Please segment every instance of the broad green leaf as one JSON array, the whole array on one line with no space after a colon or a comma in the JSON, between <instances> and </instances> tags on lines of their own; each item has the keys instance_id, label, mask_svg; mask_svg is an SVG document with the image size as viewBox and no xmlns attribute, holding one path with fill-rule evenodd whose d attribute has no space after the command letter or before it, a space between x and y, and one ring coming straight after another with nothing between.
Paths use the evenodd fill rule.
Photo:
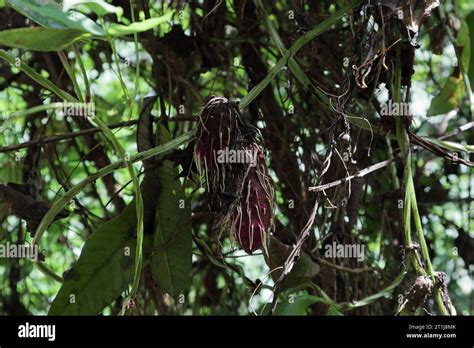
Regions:
<instances>
[{"instance_id":1,"label":"broad green leaf","mask_svg":"<svg viewBox=\"0 0 474 348\"><path fill-rule=\"evenodd\" d=\"M104 38L105 34L99 25L83 14L75 11L66 12L57 6L50 4L39 6L34 0L6 0L8 4L18 12L29 18L41 26L48 28L64 29L65 28L81 30ZM155 18L151 18L140 22L136 22L129 25L124 25L115 23L111 23L108 28L109 34L116 37L147 31L166 22L171 19L173 12L170 12L165 15ZM105 3L92 1L80 1L82 5L86 6L91 10L100 15L112 12L117 14L117 16L121 16L121 8L110 5Z\"/></svg>"},{"instance_id":2,"label":"broad green leaf","mask_svg":"<svg viewBox=\"0 0 474 348\"><path fill-rule=\"evenodd\" d=\"M308 308L312 305L318 302L325 303L327 302L322 298L317 296L306 294L300 295L292 295L287 302L278 302L275 311L275 315L285 316L306 315L308 314ZM264 315L269 313L271 306L269 302L265 307L265 309L262 314ZM335 315L334 313L330 315Z\"/></svg>"},{"instance_id":3,"label":"broad green leaf","mask_svg":"<svg viewBox=\"0 0 474 348\"><path fill-rule=\"evenodd\" d=\"M172 296L176 296L188 286L192 260L192 240L190 220L190 204L186 199L180 181L174 178L179 174L172 161L164 161L163 165L158 171L160 186L160 191L157 204L157 209L155 217L155 235L153 247L152 262L152 274L159 287L163 289Z\"/></svg>"},{"instance_id":4,"label":"broad green leaf","mask_svg":"<svg viewBox=\"0 0 474 348\"><path fill-rule=\"evenodd\" d=\"M308 308L312 305L316 303L321 303L325 304L329 306L328 310L327 315L332 316L342 316L344 315L341 310L327 301L322 297L306 294L303 295L295 296L291 301L278 303L275 311L275 315L285 316L286 315L308 315Z\"/></svg>"},{"instance_id":5,"label":"broad green leaf","mask_svg":"<svg viewBox=\"0 0 474 348\"><path fill-rule=\"evenodd\" d=\"M278 304L275 313L277 315L303 315L307 314L308 308L315 303L323 301L323 299L319 297L310 295L300 295L302 296L297 296L293 299L292 303L288 302L283 302Z\"/></svg>"},{"instance_id":6,"label":"broad green leaf","mask_svg":"<svg viewBox=\"0 0 474 348\"><path fill-rule=\"evenodd\" d=\"M470 33L468 25L466 21L462 19L460 28L457 34L456 41L456 45L458 49L460 57L458 57L465 71L468 72L470 65L471 48Z\"/></svg>"},{"instance_id":7,"label":"broad green leaf","mask_svg":"<svg viewBox=\"0 0 474 348\"><path fill-rule=\"evenodd\" d=\"M47 28L65 29L65 28L81 30L96 35L102 35L104 34L101 28L94 21L82 14L77 12L65 13L61 8L54 4L38 5L34 0L6 0L6 3L18 12L40 25Z\"/></svg>"},{"instance_id":8,"label":"broad green leaf","mask_svg":"<svg viewBox=\"0 0 474 348\"><path fill-rule=\"evenodd\" d=\"M178 295L189 286L189 276L192 264L192 234L190 220L191 214L190 203L186 198L181 183L177 178L178 174L178 169L174 167L174 162L165 160L162 165L158 170L158 175L160 186L160 190L157 202L157 208L155 218L155 230L153 248L151 260L151 265L153 277L159 287L166 291L169 295L174 296ZM162 137L166 139L165 130L161 129Z\"/></svg>"},{"instance_id":9,"label":"broad green leaf","mask_svg":"<svg viewBox=\"0 0 474 348\"><path fill-rule=\"evenodd\" d=\"M430 107L428 111L427 116L434 116L438 115L445 114L456 108L460 103L462 99L463 95L464 86L462 78L454 75L449 77L439 94L432 99Z\"/></svg>"},{"instance_id":10,"label":"broad green leaf","mask_svg":"<svg viewBox=\"0 0 474 348\"><path fill-rule=\"evenodd\" d=\"M166 22L172 18L173 12L171 12L163 16L156 18L151 18L140 22L136 22L129 25L123 25L114 23L110 24L108 29L108 33L113 36L121 36L143 32L149 30Z\"/></svg>"},{"instance_id":11,"label":"broad green leaf","mask_svg":"<svg viewBox=\"0 0 474 348\"><path fill-rule=\"evenodd\" d=\"M103 1L85 0L65 0L63 4L64 11L74 8L75 9L80 9L83 7L88 9L96 14L100 17L102 17L108 14L115 14L119 19L123 14L123 10L120 6L115 6Z\"/></svg>"},{"instance_id":12,"label":"broad green leaf","mask_svg":"<svg viewBox=\"0 0 474 348\"><path fill-rule=\"evenodd\" d=\"M0 31L0 45L44 52L57 51L61 50L78 40L91 36L83 31L74 29L57 29L38 27L26 27L28 28L23 28Z\"/></svg>"},{"instance_id":13,"label":"broad green leaf","mask_svg":"<svg viewBox=\"0 0 474 348\"><path fill-rule=\"evenodd\" d=\"M16 163L5 162L1 167L0 165L0 184L5 184L9 182L20 183L24 182L23 181L22 174L23 170L23 166L21 166Z\"/></svg>"},{"instance_id":14,"label":"broad green leaf","mask_svg":"<svg viewBox=\"0 0 474 348\"><path fill-rule=\"evenodd\" d=\"M62 286L52 304L49 313L51 315L96 315L125 291L133 279L134 271L134 256L136 244L133 234L136 224L135 202L131 202L121 215L107 222L94 232L84 245L79 260L65 276Z\"/></svg>"}]
</instances>

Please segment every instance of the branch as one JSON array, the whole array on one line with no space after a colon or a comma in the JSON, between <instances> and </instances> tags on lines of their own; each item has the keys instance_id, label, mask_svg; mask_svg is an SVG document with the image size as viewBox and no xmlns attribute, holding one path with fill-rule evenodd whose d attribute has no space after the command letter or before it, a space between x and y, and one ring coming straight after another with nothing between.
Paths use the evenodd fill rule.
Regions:
<instances>
[{"instance_id":1,"label":"branch","mask_svg":"<svg viewBox=\"0 0 474 348\"><path fill-rule=\"evenodd\" d=\"M98 133L103 131L99 127L95 127L75 132L69 132L57 135L41 137L35 140L30 141L19 144L5 146L0 148L0 153L4 153L18 150L24 148L31 147L40 144L45 144L57 142L78 137ZM131 120L129 121L124 121L108 125L109 129L114 129L124 127L134 126L139 120ZM195 121L195 117L191 116L180 116L168 118L168 121Z\"/></svg>"},{"instance_id":2,"label":"branch","mask_svg":"<svg viewBox=\"0 0 474 348\"><path fill-rule=\"evenodd\" d=\"M361 170L355 174L326 184L314 187L309 187L308 190L316 192L323 191L330 188L341 184L351 180L355 178L361 178L366 175L374 171L378 170L387 166L394 161L394 157L393 159L386 160L370 166L366 168Z\"/></svg>"}]
</instances>

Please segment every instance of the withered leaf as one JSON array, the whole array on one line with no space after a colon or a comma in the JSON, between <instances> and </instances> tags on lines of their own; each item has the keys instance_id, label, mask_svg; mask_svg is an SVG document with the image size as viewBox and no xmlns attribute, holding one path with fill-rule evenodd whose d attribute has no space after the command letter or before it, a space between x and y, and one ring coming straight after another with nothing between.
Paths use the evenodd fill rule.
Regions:
<instances>
[{"instance_id":1,"label":"withered leaf","mask_svg":"<svg viewBox=\"0 0 474 348\"><path fill-rule=\"evenodd\" d=\"M405 301L401 305L397 314L402 315L414 315L417 309L421 307L425 301L427 296L432 293L433 287L433 283L428 276L418 276L406 296Z\"/></svg>"}]
</instances>

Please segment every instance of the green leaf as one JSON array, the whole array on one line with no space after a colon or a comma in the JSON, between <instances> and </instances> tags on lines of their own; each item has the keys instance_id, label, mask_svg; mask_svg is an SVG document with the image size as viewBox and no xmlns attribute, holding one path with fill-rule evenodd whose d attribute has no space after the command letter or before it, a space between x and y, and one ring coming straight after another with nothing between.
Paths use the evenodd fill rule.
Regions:
<instances>
[{"instance_id":1,"label":"green leaf","mask_svg":"<svg viewBox=\"0 0 474 348\"><path fill-rule=\"evenodd\" d=\"M103 1L85 0L64 0L64 10L68 10L73 8L78 9L86 8L91 11L98 15L96 16L102 17L108 14L115 14L119 19L123 14L123 10L120 6L115 6Z\"/></svg>"},{"instance_id":2,"label":"green leaf","mask_svg":"<svg viewBox=\"0 0 474 348\"><path fill-rule=\"evenodd\" d=\"M121 36L143 32L149 30L166 22L172 18L173 12L170 12L163 16L156 18L152 18L139 22L135 22L129 25L128 26L114 23L110 24L108 31L110 35L115 36Z\"/></svg>"},{"instance_id":3,"label":"green leaf","mask_svg":"<svg viewBox=\"0 0 474 348\"><path fill-rule=\"evenodd\" d=\"M326 303L326 301L322 297L306 294L300 295L292 295L288 301L289 302L278 302L275 311L275 315L285 316L306 315L308 314L308 308L312 305L319 302ZM268 314L272 305L269 302L265 307L265 309L262 314ZM342 314L338 311L339 315ZM333 313L332 315L337 315Z\"/></svg>"},{"instance_id":4,"label":"green leaf","mask_svg":"<svg viewBox=\"0 0 474 348\"><path fill-rule=\"evenodd\" d=\"M334 306L330 306L327 313L328 316L343 316L344 314L338 308Z\"/></svg>"},{"instance_id":5,"label":"green leaf","mask_svg":"<svg viewBox=\"0 0 474 348\"><path fill-rule=\"evenodd\" d=\"M18 165L15 163L11 163L7 162L0 166L0 184L7 184L8 182L21 183L23 182L22 176L23 166ZM3 201L0 203L0 207L4 202L6 204L7 203L2 200ZM0 212L2 211L1 207ZM2 215L0 214L0 218Z\"/></svg>"},{"instance_id":6,"label":"green leaf","mask_svg":"<svg viewBox=\"0 0 474 348\"><path fill-rule=\"evenodd\" d=\"M6 0L7 4L18 12L40 25L47 28L64 29L76 29L96 35L104 35L103 30L96 23L86 16L77 12L70 13L65 13L61 8L54 4L38 5L34 0Z\"/></svg>"},{"instance_id":7,"label":"green leaf","mask_svg":"<svg viewBox=\"0 0 474 348\"><path fill-rule=\"evenodd\" d=\"M158 175L160 184L160 188L155 219L155 230L153 248L151 260L152 275L159 287L166 291L169 295L174 296L178 295L189 286L189 276L192 264L192 234L190 220L191 215L190 204L186 198L180 180L175 178L178 176L178 169L174 167L174 162L165 160L162 165L158 170Z\"/></svg>"},{"instance_id":8,"label":"green leaf","mask_svg":"<svg viewBox=\"0 0 474 348\"><path fill-rule=\"evenodd\" d=\"M307 314L308 307L318 302L322 302L322 298L316 296L308 295L304 295L300 296L295 296L295 297L292 303L288 302L278 303L275 313L277 315L303 315Z\"/></svg>"},{"instance_id":9,"label":"green leaf","mask_svg":"<svg viewBox=\"0 0 474 348\"><path fill-rule=\"evenodd\" d=\"M62 286L52 304L49 313L51 315L96 315L125 291L133 279L134 269L134 255L137 241L132 237L136 224L135 202L131 202L121 215L103 224L97 231L92 234L83 247L79 260L65 276ZM75 303L71 303L73 298Z\"/></svg>"},{"instance_id":10,"label":"green leaf","mask_svg":"<svg viewBox=\"0 0 474 348\"><path fill-rule=\"evenodd\" d=\"M28 28L23 28L0 31L0 45L19 48L27 49L44 52L55 51L61 50L78 40L89 36L91 35L83 31L74 29L56 29L37 27L26 27Z\"/></svg>"},{"instance_id":11,"label":"green leaf","mask_svg":"<svg viewBox=\"0 0 474 348\"><path fill-rule=\"evenodd\" d=\"M473 10L466 18L466 22L468 26L469 32L469 51L473 50L474 44L474 12ZM471 86L474 86L474 53L470 52L470 56L469 69L467 70Z\"/></svg>"},{"instance_id":12,"label":"green leaf","mask_svg":"<svg viewBox=\"0 0 474 348\"><path fill-rule=\"evenodd\" d=\"M65 29L75 29L90 33L94 35L104 37L106 36L102 29L99 25L83 14L75 11L71 12L65 12L57 6L50 4L39 6L34 0L6 0L9 6L38 24L46 28ZM151 18L140 22L136 22L129 25L124 25L115 23L111 23L108 28L109 35L116 37L147 31L170 20L174 12L170 12L165 15L155 18ZM120 7L116 7L103 2L89 1L77 1L77 5L84 5L96 13L100 16L109 13L116 13L119 17L123 11ZM66 9L74 5L74 0L72 4L67 4Z\"/></svg>"},{"instance_id":13,"label":"green leaf","mask_svg":"<svg viewBox=\"0 0 474 348\"><path fill-rule=\"evenodd\" d=\"M463 80L459 76L451 75L448 79L439 94L433 98L430 107L428 111L427 116L434 116L438 115L445 114L456 108L460 103L462 99L464 87Z\"/></svg>"},{"instance_id":14,"label":"green leaf","mask_svg":"<svg viewBox=\"0 0 474 348\"><path fill-rule=\"evenodd\" d=\"M465 71L469 71L469 67L471 58L471 41L469 33L469 27L464 19L461 22L461 26L456 37L456 45L458 49L460 57L458 57Z\"/></svg>"}]
</instances>

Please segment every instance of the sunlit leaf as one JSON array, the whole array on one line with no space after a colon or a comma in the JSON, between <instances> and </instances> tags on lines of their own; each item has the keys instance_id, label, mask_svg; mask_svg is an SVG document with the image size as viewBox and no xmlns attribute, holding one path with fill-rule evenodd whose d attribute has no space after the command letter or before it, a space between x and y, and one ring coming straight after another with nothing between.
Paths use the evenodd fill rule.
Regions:
<instances>
[{"instance_id":1,"label":"sunlit leaf","mask_svg":"<svg viewBox=\"0 0 474 348\"><path fill-rule=\"evenodd\" d=\"M439 94L433 98L430 107L428 111L427 116L434 116L448 113L449 112L459 106L463 96L464 86L462 78L454 75L449 77Z\"/></svg>"},{"instance_id":2,"label":"sunlit leaf","mask_svg":"<svg viewBox=\"0 0 474 348\"><path fill-rule=\"evenodd\" d=\"M81 30L96 35L103 35L103 31L94 21L82 14L77 12L70 13L66 13L59 7L53 4L39 5L34 0L6 0L7 4L17 11L41 26L48 28L64 29L65 28Z\"/></svg>"},{"instance_id":3,"label":"sunlit leaf","mask_svg":"<svg viewBox=\"0 0 474 348\"><path fill-rule=\"evenodd\" d=\"M88 9L96 14L100 17L113 13L119 18L123 15L123 10L121 7L113 5L104 1L95 0L65 0L63 4L64 10L68 10L73 8L77 9L81 9L83 7Z\"/></svg>"},{"instance_id":4,"label":"sunlit leaf","mask_svg":"<svg viewBox=\"0 0 474 348\"><path fill-rule=\"evenodd\" d=\"M151 18L140 22L136 22L129 25L124 25L113 23L109 25L108 31L110 35L115 36L121 36L143 32L154 28L170 20L173 14L172 12L171 12L163 16L156 18Z\"/></svg>"}]
</instances>

